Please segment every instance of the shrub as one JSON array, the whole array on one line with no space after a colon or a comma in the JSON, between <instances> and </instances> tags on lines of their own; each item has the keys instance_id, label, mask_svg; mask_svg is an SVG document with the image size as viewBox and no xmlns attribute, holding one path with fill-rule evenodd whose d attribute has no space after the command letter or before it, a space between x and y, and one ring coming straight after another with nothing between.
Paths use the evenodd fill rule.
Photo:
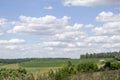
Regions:
<instances>
[{"instance_id":1,"label":"shrub","mask_svg":"<svg viewBox=\"0 0 120 80\"><path fill-rule=\"evenodd\" d=\"M118 61L113 62L111 64L111 68L112 70L119 69L120 69L120 62Z\"/></svg>"},{"instance_id":2,"label":"shrub","mask_svg":"<svg viewBox=\"0 0 120 80\"><path fill-rule=\"evenodd\" d=\"M77 65L77 71L80 72L86 72L93 71L97 71L98 69L97 65L92 62L85 62L87 63L82 63Z\"/></svg>"},{"instance_id":3,"label":"shrub","mask_svg":"<svg viewBox=\"0 0 120 80\"><path fill-rule=\"evenodd\" d=\"M109 70L111 67L111 62L106 62L104 66L103 65L103 70Z\"/></svg>"},{"instance_id":4,"label":"shrub","mask_svg":"<svg viewBox=\"0 0 120 80\"><path fill-rule=\"evenodd\" d=\"M34 80L34 78L32 74L28 74L26 70L24 69L0 69L0 80Z\"/></svg>"}]
</instances>

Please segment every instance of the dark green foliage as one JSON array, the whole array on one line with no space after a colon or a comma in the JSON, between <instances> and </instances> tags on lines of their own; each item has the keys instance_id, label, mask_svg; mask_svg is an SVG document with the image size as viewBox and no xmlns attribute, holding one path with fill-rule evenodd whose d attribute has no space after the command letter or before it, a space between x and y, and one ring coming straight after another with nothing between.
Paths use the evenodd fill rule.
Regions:
<instances>
[{"instance_id":1,"label":"dark green foliage","mask_svg":"<svg viewBox=\"0 0 120 80\"><path fill-rule=\"evenodd\" d=\"M94 62L89 62L81 63L75 66L73 66L71 62L67 62L69 63L66 65L65 64L62 68L55 70L56 71L51 70L45 75L41 77L40 77L36 80L120 80L120 70L118 69L120 69L120 65L118 65L119 64L113 61L110 62L106 62L104 67L102 68L105 70L101 71L99 70L97 66ZM113 66L115 70L112 71L111 69L113 68ZM68 64L71 64L71 66L69 65ZM105 69L108 68L110 69ZM119 68L117 67L119 66ZM117 69L119 70L116 70Z\"/></svg>"},{"instance_id":2,"label":"dark green foliage","mask_svg":"<svg viewBox=\"0 0 120 80\"><path fill-rule=\"evenodd\" d=\"M110 69L111 67L111 63L110 62L106 62L103 68L106 69Z\"/></svg>"},{"instance_id":3,"label":"dark green foliage","mask_svg":"<svg viewBox=\"0 0 120 80\"><path fill-rule=\"evenodd\" d=\"M116 61L115 59L107 62L105 62L105 65L99 70L103 70L101 71L106 70L116 70L120 69L120 61Z\"/></svg>"},{"instance_id":4,"label":"dark green foliage","mask_svg":"<svg viewBox=\"0 0 120 80\"><path fill-rule=\"evenodd\" d=\"M86 72L93 71L97 71L98 69L97 65L92 62L85 62L87 63L82 63L77 65L77 71L80 72Z\"/></svg>"},{"instance_id":5,"label":"dark green foliage","mask_svg":"<svg viewBox=\"0 0 120 80\"><path fill-rule=\"evenodd\" d=\"M120 69L120 62L118 61L113 62L111 63L111 67L109 67L113 70Z\"/></svg>"},{"instance_id":6,"label":"dark green foliage","mask_svg":"<svg viewBox=\"0 0 120 80\"><path fill-rule=\"evenodd\" d=\"M114 60L120 61L120 57L115 57Z\"/></svg>"},{"instance_id":7,"label":"dark green foliage","mask_svg":"<svg viewBox=\"0 0 120 80\"><path fill-rule=\"evenodd\" d=\"M34 78L32 74L28 74L26 70L24 69L0 69L0 80L34 80Z\"/></svg>"},{"instance_id":8,"label":"dark green foliage","mask_svg":"<svg viewBox=\"0 0 120 80\"><path fill-rule=\"evenodd\" d=\"M25 58L27 59L0 59L0 63L5 64L11 64L24 62L34 60L34 59L27 58L29 59Z\"/></svg>"},{"instance_id":9,"label":"dark green foliage","mask_svg":"<svg viewBox=\"0 0 120 80\"><path fill-rule=\"evenodd\" d=\"M105 65L101 68L103 68L103 71L100 71L97 66L96 62L89 61L83 62L81 62L77 65L73 65L73 63L72 62L68 60L69 61L65 64L67 65L63 65L62 68L61 68L54 70L49 70L49 72L41 74L36 77L36 79L34 78L33 74L29 74L25 69L0 69L0 80L116 80L120 80L120 61L115 59L110 61L105 62ZM110 69L107 69L108 68Z\"/></svg>"},{"instance_id":10,"label":"dark green foliage","mask_svg":"<svg viewBox=\"0 0 120 80\"><path fill-rule=\"evenodd\" d=\"M82 64L77 65L77 67L73 65L72 64L69 60L68 63L69 64L62 66L64 67L57 69L59 70L54 71L50 70L48 73L48 75L44 76L44 78L48 77L47 80L71 80L70 76L71 76L77 73L82 72L94 72L98 70L98 69L97 65L92 62L80 63ZM45 80L43 78L39 78L39 80Z\"/></svg>"},{"instance_id":11,"label":"dark green foliage","mask_svg":"<svg viewBox=\"0 0 120 80\"><path fill-rule=\"evenodd\" d=\"M73 66L71 61L68 61L67 66L71 67L72 66Z\"/></svg>"},{"instance_id":12,"label":"dark green foliage","mask_svg":"<svg viewBox=\"0 0 120 80\"><path fill-rule=\"evenodd\" d=\"M0 63L5 64L11 64L24 62L35 60L61 60L70 59L68 58L24 58L20 59L0 59Z\"/></svg>"},{"instance_id":13,"label":"dark green foliage","mask_svg":"<svg viewBox=\"0 0 120 80\"><path fill-rule=\"evenodd\" d=\"M120 58L120 51L118 52L107 52L99 53L95 53L89 54L87 53L83 55L80 55L81 60L82 59L91 58L116 58L114 57ZM120 59L119 58L119 60L120 60Z\"/></svg>"}]
</instances>

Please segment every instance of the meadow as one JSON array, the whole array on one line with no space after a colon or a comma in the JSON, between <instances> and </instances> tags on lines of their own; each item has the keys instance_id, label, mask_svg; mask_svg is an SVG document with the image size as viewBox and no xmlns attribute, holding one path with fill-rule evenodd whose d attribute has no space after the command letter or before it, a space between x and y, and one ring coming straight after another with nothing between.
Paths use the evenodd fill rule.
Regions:
<instances>
[{"instance_id":1,"label":"meadow","mask_svg":"<svg viewBox=\"0 0 120 80\"><path fill-rule=\"evenodd\" d=\"M27 61L23 62L25 61L18 63L20 62L13 64L2 64L1 63L0 68L13 69L15 69L22 68L27 70L27 72L32 73L35 77L40 74L45 73L46 73L50 70L52 69L53 70L57 70L57 69L62 67L64 65L68 63L69 60L73 65L76 65L80 63L84 63L90 61L95 62L93 63L97 63L101 60L97 58L93 58L91 59L43 59L31 60ZM107 61L112 59L111 58L106 58L103 60Z\"/></svg>"}]
</instances>

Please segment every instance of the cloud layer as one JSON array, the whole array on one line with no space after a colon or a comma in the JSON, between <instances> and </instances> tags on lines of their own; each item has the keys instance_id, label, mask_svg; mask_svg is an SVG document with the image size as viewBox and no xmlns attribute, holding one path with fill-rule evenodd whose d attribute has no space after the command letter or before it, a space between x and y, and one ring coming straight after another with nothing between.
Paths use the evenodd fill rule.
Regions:
<instances>
[{"instance_id":1,"label":"cloud layer","mask_svg":"<svg viewBox=\"0 0 120 80\"><path fill-rule=\"evenodd\" d=\"M20 21L14 23L14 28L8 31L8 33L17 33L32 34L47 35L56 34L56 32L55 31L62 28L63 27L68 23L69 17L65 16L59 19L58 17L58 20L55 16L47 15L46 16L38 18L34 17L21 16L19 17Z\"/></svg>"},{"instance_id":2,"label":"cloud layer","mask_svg":"<svg viewBox=\"0 0 120 80\"><path fill-rule=\"evenodd\" d=\"M7 19L3 18L0 18L0 27L3 27L7 25L8 24Z\"/></svg>"},{"instance_id":3,"label":"cloud layer","mask_svg":"<svg viewBox=\"0 0 120 80\"><path fill-rule=\"evenodd\" d=\"M41 17L38 18L36 17L20 16L18 21L14 21L14 23L12 23L12 28L6 31L6 35L12 35L12 34L20 36L24 36L23 39L15 38L7 40L0 40L0 45L2 45L2 47L0 46L1 53L3 53L5 54L1 56L4 57L9 54L8 53L8 52L13 54L13 56L10 56L11 58L16 57L73 57L71 58L79 57L80 54L88 52L94 52L113 51L118 51L120 48L120 21L118 17L120 17L120 14L115 14L111 12L107 12L103 11L96 16L96 21L98 22L102 22L103 24L102 26L98 26L98 27L92 24L88 24L74 23L73 25L69 25L69 21L71 18L67 16L64 16L60 18L55 17L57 16L48 15ZM34 39L35 38L28 39L26 40L25 36L31 36L36 38ZM16 55L20 55L21 56L16 56ZM36 43L33 42L35 41Z\"/></svg>"},{"instance_id":4,"label":"cloud layer","mask_svg":"<svg viewBox=\"0 0 120 80\"><path fill-rule=\"evenodd\" d=\"M0 44L18 44L25 43L25 40L21 39L12 39L10 40L0 40Z\"/></svg>"},{"instance_id":5,"label":"cloud layer","mask_svg":"<svg viewBox=\"0 0 120 80\"><path fill-rule=\"evenodd\" d=\"M105 5L109 5L120 4L120 0L64 0L64 5L67 6L84 6L91 7Z\"/></svg>"},{"instance_id":6,"label":"cloud layer","mask_svg":"<svg viewBox=\"0 0 120 80\"><path fill-rule=\"evenodd\" d=\"M120 14L114 14L111 12L104 12L104 11L100 13L96 18L97 21L100 22L115 22L120 21Z\"/></svg>"}]
</instances>

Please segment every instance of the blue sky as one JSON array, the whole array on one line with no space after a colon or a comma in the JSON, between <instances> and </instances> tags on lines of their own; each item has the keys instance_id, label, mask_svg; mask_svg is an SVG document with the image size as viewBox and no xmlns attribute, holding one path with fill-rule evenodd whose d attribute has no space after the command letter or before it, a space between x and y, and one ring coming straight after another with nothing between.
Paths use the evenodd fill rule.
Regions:
<instances>
[{"instance_id":1,"label":"blue sky","mask_svg":"<svg viewBox=\"0 0 120 80\"><path fill-rule=\"evenodd\" d=\"M97 52L120 51L120 32L119 34L120 28L120 1L118 0L83 0L85 1L79 0L27 0L0 0L0 58L14 58L35 57L60 57L79 58L80 53L81 54L85 54L86 52L90 53Z\"/></svg>"},{"instance_id":2,"label":"blue sky","mask_svg":"<svg viewBox=\"0 0 120 80\"><path fill-rule=\"evenodd\" d=\"M48 15L54 15L60 17L64 16L65 15L73 17L76 17L75 18L73 18L75 22L76 21L79 22L83 22L85 23L90 22L90 20L94 20L94 19L97 15L99 13L103 11L111 11L118 12L114 10L116 9L115 8L119 7L119 5L115 5L103 6L91 7L93 8L89 7L73 6L66 7L63 5L63 1L59 0L33 0L35 1L29 0L11 0L13 1L5 0L1 0L0 6L0 10L1 10L0 16L8 19L9 20L17 20L18 18L18 16L22 15L29 16L38 17ZM55 8L52 10L47 10L43 8L48 6L51 6ZM88 21L86 22L85 21L85 20ZM89 13L90 15L87 14ZM74 19L76 18L78 19ZM86 17L87 19L85 19Z\"/></svg>"}]
</instances>

